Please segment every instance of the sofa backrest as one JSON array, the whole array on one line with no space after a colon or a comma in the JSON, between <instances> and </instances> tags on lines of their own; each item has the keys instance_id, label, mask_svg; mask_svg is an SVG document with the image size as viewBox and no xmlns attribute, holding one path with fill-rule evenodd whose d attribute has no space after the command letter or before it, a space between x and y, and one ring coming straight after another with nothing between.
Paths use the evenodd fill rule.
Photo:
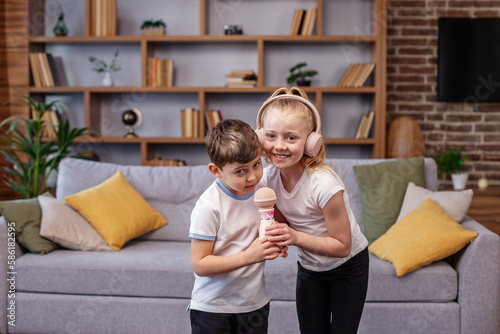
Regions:
<instances>
[{"instance_id":1,"label":"sofa backrest","mask_svg":"<svg viewBox=\"0 0 500 334\"><path fill-rule=\"evenodd\" d=\"M115 174L118 170L122 171L129 184L155 209L164 216L168 224L156 230L139 237L139 239L158 240L189 241L189 225L191 211L199 197L215 178L210 172L206 165L195 166L173 167L129 166L69 158L61 160L58 172L56 197L61 200L66 196L77 193L88 188L98 185Z\"/></svg>"},{"instance_id":2,"label":"sofa backrest","mask_svg":"<svg viewBox=\"0 0 500 334\"><path fill-rule=\"evenodd\" d=\"M215 178L210 172L206 165L177 167L130 166L70 158L65 158L60 164L58 173L56 197L61 200L66 196L76 193L99 184L111 177L120 169L130 185L140 193L149 204L167 219L168 224L156 230L142 236L138 239L158 240L189 241L189 228L191 211L199 197ZM362 218L362 202L356 177L352 166L361 165L370 165L385 161L388 159L327 159L326 163L333 165L336 172L344 182L350 201L351 206L358 223L363 231ZM424 164L426 187L433 191L437 190L438 183L437 176L437 167L433 158L426 158Z\"/></svg>"},{"instance_id":3,"label":"sofa backrest","mask_svg":"<svg viewBox=\"0 0 500 334\"><path fill-rule=\"evenodd\" d=\"M390 160L395 160L393 159L326 159L325 162L338 168L333 168L345 184L346 190L349 196L349 202L357 221L364 233L362 214L362 203L361 196L356 176L353 169L353 166L364 165L371 165ZM433 158L424 158L424 168L426 188L436 192L438 186L437 171L437 166Z\"/></svg>"}]
</instances>

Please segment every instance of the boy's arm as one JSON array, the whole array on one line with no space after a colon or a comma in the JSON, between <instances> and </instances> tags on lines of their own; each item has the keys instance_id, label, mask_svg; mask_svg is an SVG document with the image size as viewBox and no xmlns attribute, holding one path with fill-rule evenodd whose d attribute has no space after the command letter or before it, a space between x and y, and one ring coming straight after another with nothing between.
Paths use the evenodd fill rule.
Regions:
<instances>
[{"instance_id":1,"label":"boy's arm","mask_svg":"<svg viewBox=\"0 0 500 334\"><path fill-rule=\"evenodd\" d=\"M225 273L253 264L261 262L265 260L270 260L275 259L281 249L268 241L257 238L253 241L249 248L241 252L232 255L222 256L212 255L214 242L192 238L191 242L191 259L194 272L199 276L212 276Z\"/></svg>"}]
</instances>

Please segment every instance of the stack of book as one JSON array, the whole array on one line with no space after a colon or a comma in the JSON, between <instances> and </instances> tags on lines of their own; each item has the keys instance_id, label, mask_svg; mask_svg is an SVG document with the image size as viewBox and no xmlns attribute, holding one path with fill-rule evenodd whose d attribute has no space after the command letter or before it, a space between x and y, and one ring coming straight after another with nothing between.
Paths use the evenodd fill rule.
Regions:
<instances>
[{"instance_id":1,"label":"stack of book","mask_svg":"<svg viewBox=\"0 0 500 334\"><path fill-rule=\"evenodd\" d=\"M290 30L290 36L311 36L314 29L317 13L317 8L311 8L309 9L295 9Z\"/></svg>"},{"instance_id":2,"label":"stack of book","mask_svg":"<svg viewBox=\"0 0 500 334\"><path fill-rule=\"evenodd\" d=\"M35 52L29 54L29 59L31 70L33 80L35 87L52 87L60 85L56 74L54 62L52 55L50 53L42 52Z\"/></svg>"},{"instance_id":3,"label":"stack of book","mask_svg":"<svg viewBox=\"0 0 500 334\"><path fill-rule=\"evenodd\" d=\"M148 57L147 62L147 86L152 87L172 87L173 83L173 70L174 72L173 64L173 60L169 59L162 59L154 57Z\"/></svg>"},{"instance_id":4,"label":"stack of book","mask_svg":"<svg viewBox=\"0 0 500 334\"><path fill-rule=\"evenodd\" d=\"M253 70L232 70L230 74L225 75L227 83L226 87L241 88L248 88L255 87L257 81L257 77Z\"/></svg>"},{"instance_id":5,"label":"stack of book","mask_svg":"<svg viewBox=\"0 0 500 334\"><path fill-rule=\"evenodd\" d=\"M358 88L363 86L372 72L375 66L375 63L358 63L356 64L351 64L348 68L339 82L337 87L352 88Z\"/></svg>"},{"instance_id":6,"label":"stack of book","mask_svg":"<svg viewBox=\"0 0 500 334\"><path fill-rule=\"evenodd\" d=\"M182 137L185 138L199 138L203 136L200 133L199 119L200 111L194 108L186 108L181 110L181 115Z\"/></svg>"},{"instance_id":7,"label":"stack of book","mask_svg":"<svg viewBox=\"0 0 500 334\"><path fill-rule=\"evenodd\" d=\"M183 160L178 159L170 160L165 160L160 157L155 158L150 160L147 160L146 165L147 166L186 166L186 162Z\"/></svg>"},{"instance_id":8,"label":"stack of book","mask_svg":"<svg viewBox=\"0 0 500 334\"><path fill-rule=\"evenodd\" d=\"M213 128L216 124L222 120L221 114L219 110L207 110L209 111L205 111L205 118L207 126L207 129L209 129Z\"/></svg>"},{"instance_id":9,"label":"stack of book","mask_svg":"<svg viewBox=\"0 0 500 334\"><path fill-rule=\"evenodd\" d=\"M91 23L90 26L90 36L115 36L117 31L117 9L116 0L89 0L89 10Z\"/></svg>"},{"instance_id":10,"label":"stack of book","mask_svg":"<svg viewBox=\"0 0 500 334\"><path fill-rule=\"evenodd\" d=\"M367 114L363 114L360 119L359 121L357 130L355 134L355 139L365 139L369 137L370 131L372 127L374 118L374 113L376 113L372 110Z\"/></svg>"}]
</instances>

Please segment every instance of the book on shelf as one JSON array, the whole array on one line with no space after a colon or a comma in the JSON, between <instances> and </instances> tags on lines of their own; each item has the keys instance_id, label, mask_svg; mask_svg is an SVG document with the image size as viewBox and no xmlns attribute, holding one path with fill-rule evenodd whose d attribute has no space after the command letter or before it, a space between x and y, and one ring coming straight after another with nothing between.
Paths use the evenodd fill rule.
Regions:
<instances>
[{"instance_id":1,"label":"book on shelf","mask_svg":"<svg viewBox=\"0 0 500 334\"><path fill-rule=\"evenodd\" d=\"M305 13L304 22L301 28L300 35L305 36L311 36L314 29L315 19L316 21L317 9L315 8L310 8L305 11Z\"/></svg>"},{"instance_id":2,"label":"book on shelf","mask_svg":"<svg viewBox=\"0 0 500 334\"><path fill-rule=\"evenodd\" d=\"M214 127L218 122L222 120L220 110L209 110L205 111L205 118L207 126L207 129L210 129Z\"/></svg>"},{"instance_id":3,"label":"book on shelf","mask_svg":"<svg viewBox=\"0 0 500 334\"><path fill-rule=\"evenodd\" d=\"M373 125L374 117L375 113L374 110L371 110L368 114L367 116L366 125L364 129L364 133L362 134L362 138L366 139L369 135Z\"/></svg>"},{"instance_id":4,"label":"book on shelf","mask_svg":"<svg viewBox=\"0 0 500 334\"><path fill-rule=\"evenodd\" d=\"M361 138L362 126L363 128L365 121L366 123L366 114L362 114L358 122L358 124L354 137L355 139L359 139Z\"/></svg>"},{"instance_id":5,"label":"book on shelf","mask_svg":"<svg viewBox=\"0 0 500 334\"><path fill-rule=\"evenodd\" d=\"M49 87L60 86L61 82L59 78L58 71L54 59L50 53L42 52L35 52L29 54L29 61L31 69L32 76L35 87ZM59 65L62 66L62 63Z\"/></svg>"},{"instance_id":6,"label":"book on shelf","mask_svg":"<svg viewBox=\"0 0 500 334\"><path fill-rule=\"evenodd\" d=\"M355 135L355 139L367 139L370 133L373 124L374 116L375 112L372 110L366 114L362 114L358 123L358 126Z\"/></svg>"},{"instance_id":7,"label":"book on shelf","mask_svg":"<svg viewBox=\"0 0 500 334\"><path fill-rule=\"evenodd\" d=\"M35 87L43 87L41 79L41 75L39 71L39 65L37 65L37 60L36 53L30 53L29 56L29 60L31 72L33 80Z\"/></svg>"},{"instance_id":8,"label":"book on shelf","mask_svg":"<svg viewBox=\"0 0 500 334\"><path fill-rule=\"evenodd\" d=\"M162 59L155 57L148 57L147 62L147 86L154 87L172 87L174 70L173 65L173 59Z\"/></svg>"},{"instance_id":9,"label":"book on shelf","mask_svg":"<svg viewBox=\"0 0 500 334\"><path fill-rule=\"evenodd\" d=\"M186 162L184 160L176 159L164 159L160 157L156 157L154 158L146 161L146 166L173 166L175 167L186 166Z\"/></svg>"},{"instance_id":10,"label":"book on shelf","mask_svg":"<svg viewBox=\"0 0 500 334\"><path fill-rule=\"evenodd\" d=\"M350 88L358 88L363 86L366 82L370 75L373 71L375 67L375 63L357 63L355 64L350 64L349 66L340 80L337 87Z\"/></svg>"},{"instance_id":11,"label":"book on shelf","mask_svg":"<svg viewBox=\"0 0 500 334\"><path fill-rule=\"evenodd\" d=\"M42 136L45 138L54 139L57 137L57 131L59 124L59 119L56 111L54 110L47 110L43 113L42 118L42 120L44 123L45 128ZM32 110L32 119L37 119L36 112Z\"/></svg>"},{"instance_id":12,"label":"book on shelf","mask_svg":"<svg viewBox=\"0 0 500 334\"><path fill-rule=\"evenodd\" d=\"M294 10L294 13L290 30L290 35L292 36L296 36L300 34L300 30L304 16L305 10L299 8Z\"/></svg>"},{"instance_id":13,"label":"book on shelf","mask_svg":"<svg viewBox=\"0 0 500 334\"><path fill-rule=\"evenodd\" d=\"M294 10L294 14L292 19L292 23L290 29L290 36L311 36L314 29L316 19L317 15L317 8L303 9L299 8Z\"/></svg>"},{"instance_id":14,"label":"book on shelf","mask_svg":"<svg viewBox=\"0 0 500 334\"><path fill-rule=\"evenodd\" d=\"M117 9L116 0L90 0L90 16L91 20L90 27L90 36L115 36L117 31Z\"/></svg>"},{"instance_id":15,"label":"book on shelf","mask_svg":"<svg viewBox=\"0 0 500 334\"><path fill-rule=\"evenodd\" d=\"M225 87L236 87L241 88L243 87L248 88L255 87L257 80L257 76L253 70L231 70L231 73L225 75L227 83Z\"/></svg>"},{"instance_id":16,"label":"book on shelf","mask_svg":"<svg viewBox=\"0 0 500 334\"><path fill-rule=\"evenodd\" d=\"M199 121L200 111L194 108L186 108L181 110L181 118L182 138L201 138L200 131L200 123Z\"/></svg>"}]
</instances>

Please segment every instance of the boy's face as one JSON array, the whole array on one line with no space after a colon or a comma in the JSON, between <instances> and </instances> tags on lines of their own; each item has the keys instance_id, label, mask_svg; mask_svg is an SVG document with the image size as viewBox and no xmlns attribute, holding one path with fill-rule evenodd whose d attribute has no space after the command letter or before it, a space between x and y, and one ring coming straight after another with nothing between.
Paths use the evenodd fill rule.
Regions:
<instances>
[{"instance_id":1,"label":"boy's face","mask_svg":"<svg viewBox=\"0 0 500 334\"><path fill-rule=\"evenodd\" d=\"M221 180L221 181L230 191L239 196L243 196L253 192L261 179L263 174L263 170L260 153L255 160L245 164L235 162L227 164L221 169L214 165L213 163L209 164L209 168L213 174Z\"/></svg>"}]
</instances>

